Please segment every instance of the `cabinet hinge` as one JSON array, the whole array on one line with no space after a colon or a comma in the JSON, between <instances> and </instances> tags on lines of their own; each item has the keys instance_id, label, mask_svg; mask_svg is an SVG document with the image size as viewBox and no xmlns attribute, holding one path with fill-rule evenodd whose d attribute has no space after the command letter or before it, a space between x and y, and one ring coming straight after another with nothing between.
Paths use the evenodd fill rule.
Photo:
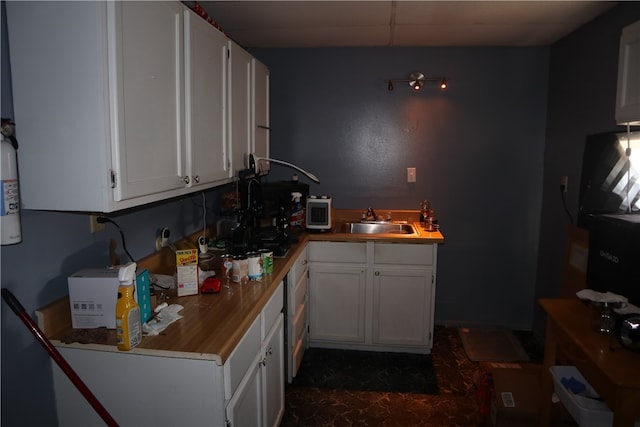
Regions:
<instances>
[{"instance_id":1,"label":"cabinet hinge","mask_svg":"<svg viewBox=\"0 0 640 427\"><path fill-rule=\"evenodd\" d=\"M114 171L112 170L110 170L111 187L112 189L116 188L116 175Z\"/></svg>"}]
</instances>

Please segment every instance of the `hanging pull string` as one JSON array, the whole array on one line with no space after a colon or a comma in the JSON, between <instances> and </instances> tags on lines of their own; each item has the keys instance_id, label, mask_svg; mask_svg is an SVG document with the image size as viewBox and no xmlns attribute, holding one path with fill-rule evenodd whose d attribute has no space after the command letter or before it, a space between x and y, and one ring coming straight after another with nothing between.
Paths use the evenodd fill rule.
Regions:
<instances>
[{"instance_id":1,"label":"hanging pull string","mask_svg":"<svg viewBox=\"0 0 640 427\"><path fill-rule=\"evenodd\" d=\"M631 177L631 148L630 144L631 136L630 124L627 122L627 147L625 152L627 159L627 177L626 190L626 194L628 209L628 213L632 213L632 201L630 197Z\"/></svg>"},{"instance_id":2,"label":"hanging pull string","mask_svg":"<svg viewBox=\"0 0 640 427\"><path fill-rule=\"evenodd\" d=\"M205 240L205 244L206 242L206 199L205 192L203 191L201 192L203 204L203 236Z\"/></svg>"},{"instance_id":3,"label":"hanging pull string","mask_svg":"<svg viewBox=\"0 0 640 427\"><path fill-rule=\"evenodd\" d=\"M565 194L563 186L560 186L560 192L563 205L564 209L566 213L569 218L570 222L573 226L574 223L574 220L572 215L569 210L566 203Z\"/></svg>"},{"instance_id":4,"label":"hanging pull string","mask_svg":"<svg viewBox=\"0 0 640 427\"><path fill-rule=\"evenodd\" d=\"M97 222L100 223L104 223L108 222L111 223L116 226L120 233L122 242L123 248L125 252L128 256L130 258L131 262L135 262L135 260L131 255L128 250L126 246L125 237L123 232L119 225L114 221L109 218L100 216L98 217L97 218Z\"/></svg>"}]
</instances>

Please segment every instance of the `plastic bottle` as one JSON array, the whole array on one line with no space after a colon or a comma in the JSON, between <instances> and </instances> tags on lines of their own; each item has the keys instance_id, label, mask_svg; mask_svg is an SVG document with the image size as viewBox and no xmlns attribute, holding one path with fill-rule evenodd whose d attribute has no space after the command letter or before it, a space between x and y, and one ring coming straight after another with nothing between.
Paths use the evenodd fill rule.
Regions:
<instances>
[{"instance_id":1,"label":"plastic bottle","mask_svg":"<svg viewBox=\"0 0 640 427\"><path fill-rule=\"evenodd\" d=\"M141 342L142 336L142 327L141 322L140 309L134 298L135 285L136 263L132 262L120 268L119 273L119 280L118 297L116 305L116 326L117 348L122 351L128 351L135 347Z\"/></svg>"},{"instance_id":2,"label":"plastic bottle","mask_svg":"<svg viewBox=\"0 0 640 427\"><path fill-rule=\"evenodd\" d=\"M305 222L305 214L304 209L301 202L302 194L299 192L291 192L292 200L290 220L290 226L294 232L300 232L304 228Z\"/></svg>"}]
</instances>

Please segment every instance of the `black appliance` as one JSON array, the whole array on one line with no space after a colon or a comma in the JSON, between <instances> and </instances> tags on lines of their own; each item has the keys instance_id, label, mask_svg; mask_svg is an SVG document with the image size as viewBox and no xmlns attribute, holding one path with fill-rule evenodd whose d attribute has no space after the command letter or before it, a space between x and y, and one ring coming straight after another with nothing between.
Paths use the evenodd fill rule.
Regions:
<instances>
[{"instance_id":1,"label":"black appliance","mask_svg":"<svg viewBox=\"0 0 640 427\"><path fill-rule=\"evenodd\" d=\"M587 284L589 288L599 292L612 292L626 297L632 305L640 306L640 214L604 214L600 215L592 215L590 219L589 238L589 251L587 273Z\"/></svg>"},{"instance_id":2,"label":"black appliance","mask_svg":"<svg viewBox=\"0 0 640 427\"><path fill-rule=\"evenodd\" d=\"M592 214L617 214L639 212L640 200L640 190L637 185L640 180L640 164L632 164L631 152L635 154L640 153L640 128L635 128L630 134L626 132L611 132L588 135L586 139L583 157L579 196L578 226L588 229L590 220Z\"/></svg>"},{"instance_id":3,"label":"black appliance","mask_svg":"<svg viewBox=\"0 0 640 427\"><path fill-rule=\"evenodd\" d=\"M239 180L240 209L239 210L240 224L234 233L233 244L233 252L239 254L258 249L269 249L273 251L275 257L284 257L291 245L292 239L287 230L289 222L292 201L291 192L298 192L302 194L302 200L306 200L309 194L309 185L304 183L289 181L271 182L262 182L260 177Z\"/></svg>"},{"instance_id":4,"label":"black appliance","mask_svg":"<svg viewBox=\"0 0 640 427\"><path fill-rule=\"evenodd\" d=\"M283 206L287 218L291 217L290 216L292 201L291 193L296 192L303 194L301 200L304 206L306 200L309 195L309 184L293 181L279 181L275 182L266 182L261 184L262 197L263 203L263 209L262 213L263 223L273 224L273 222Z\"/></svg>"}]
</instances>

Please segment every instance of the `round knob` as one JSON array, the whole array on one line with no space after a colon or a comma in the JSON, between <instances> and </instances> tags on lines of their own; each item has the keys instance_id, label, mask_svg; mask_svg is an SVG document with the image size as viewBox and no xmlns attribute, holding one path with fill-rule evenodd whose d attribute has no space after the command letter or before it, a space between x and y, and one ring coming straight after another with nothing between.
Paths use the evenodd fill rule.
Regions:
<instances>
[{"instance_id":1,"label":"round knob","mask_svg":"<svg viewBox=\"0 0 640 427\"><path fill-rule=\"evenodd\" d=\"M379 270L378 272L377 270L374 274L375 276L379 276L380 274Z\"/></svg>"},{"instance_id":2,"label":"round knob","mask_svg":"<svg viewBox=\"0 0 640 427\"><path fill-rule=\"evenodd\" d=\"M195 175L193 179L194 179L194 181L196 184L200 182L199 175Z\"/></svg>"},{"instance_id":3,"label":"round knob","mask_svg":"<svg viewBox=\"0 0 640 427\"><path fill-rule=\"evenodd\" d=\"M189 176L185 176L183 179L185 183L186 184L188 185L190 181L190 180Z\"/></svg>"}]
</instances>

